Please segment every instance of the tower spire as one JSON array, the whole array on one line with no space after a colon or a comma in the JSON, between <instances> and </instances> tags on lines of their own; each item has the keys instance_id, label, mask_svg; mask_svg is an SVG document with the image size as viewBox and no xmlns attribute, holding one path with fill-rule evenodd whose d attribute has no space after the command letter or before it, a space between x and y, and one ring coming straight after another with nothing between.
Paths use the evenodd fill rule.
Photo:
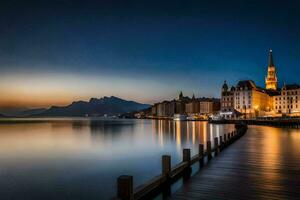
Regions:
<instances>
[{"instance_id":1,"label":"tower spire","mask_svg":"<svg viewBox=\"0 0 300 200\"><path fill-rule=\"evenodd\" d=\"M183 94L181 90L179 96L179 100L181 100L183 98Z\"/></svg>"},{"instance_id":2,"label":"tower spire","mask_svg":"<svg viewBox=\"0 0 300 200\"><path fill-rule=\"evenodd\" d=\"M278 90L277 89L277 82L276 69L274 65L273 60L272 49L270 49L269 52L269 57L268 70L267 75L265 81L266 85L266 89Z\"/></svg>"},{"instance_id":3,"label":"tower spire","mask_svg":"<svg viewBox=\"0 0 300 200\"><path fill-rule=\"evenodd\" d=\"M269 66L274 66L273 60L272 49L270 49L269 52L269 65L267 66L271 67Z\"/></svg>"}]
</instances>

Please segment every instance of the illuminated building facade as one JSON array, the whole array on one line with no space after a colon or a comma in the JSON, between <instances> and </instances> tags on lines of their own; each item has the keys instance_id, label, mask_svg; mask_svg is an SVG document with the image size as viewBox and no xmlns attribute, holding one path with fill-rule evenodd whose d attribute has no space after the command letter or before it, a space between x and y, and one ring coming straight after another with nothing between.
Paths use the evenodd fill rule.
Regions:
<instances>
[{"instance_id":1,"label":"illuminated building facade","mask_svg":"<svg viewBox=\"0 0 300 200\"><path fill-rule=\"evenodd\" d=\"M204 101L200 101L200 111L199 109L200 114L206 115L215 114L220 111L220 101L208 100Z\"/></svg>"},{"instance_id":2,"label":"illuminated building facade","mask_svg":"<svg viewBox=\"0 0 300 200\"><path fill-rule=\"evenodd\" d=\"M221 108L220 115L225 118L227 119L234 118L234 94L235 88L233 87L229 90L228 86L225 80L224 83L222 87L221 96Z\"/></svg>"},{"instance_id":3,"label":"illuminated building facade","mask_svg":"<svg viewBox=\"0 0 300 200\"><path fill-rule=\"evenodd\" d=\"M284 85L281 90L280 93L280 95L277 95L273 97L273 105L275 113L289 115L300 115L300 85L296 84L292 84L290 85Z\"/></svg>"},{"instance_id":4,"label":"illuminated building facade","mask_svg":"<svg viewBox=\"0 0 300 200\"><path fill-rule=\"evenodd\" d=\"M202 115L206 115L213 114L219 111L220 109L220 100L215 98L207 98L203 97L201 98L197 98L193 95L192 99L188 97L183 95L181 91L178 97L178 98L171 101L165 101L158 103L154 104L149 110L150 112L149 116L152 118L173 118L174 114L181 114L191 116L196 115L198 116L202 114Z\"/></svg>"},{"instance_id":5,"label":"illuminated building facade","mask_svg":"<svg viewBox=\"0 0 300 200\"><path fill-rule=\"evenodd\" d=\"M236 89L234 93L234 109L240 113L246 118L251 117L255 117L264 115L269 112L271 111L272 105L272 100L268 93L263 89L257 86L256 86L254 82L250 80L245 80L247 81L239 81L236 87Z\"/></svg>"},{"instance_id":6,"label":"illuminated building facade","mask_svg":"<svg viewBox=\"0 0 300 200\"><path fill-rule=\"evenodd\" d=\"M193 94L192 100L188 103L187 102L185 106L186 108L186 113L188 114L192 114L199 113L200 111L200 106L199 102L195 97Z\"/></svg>"}]
</instances>

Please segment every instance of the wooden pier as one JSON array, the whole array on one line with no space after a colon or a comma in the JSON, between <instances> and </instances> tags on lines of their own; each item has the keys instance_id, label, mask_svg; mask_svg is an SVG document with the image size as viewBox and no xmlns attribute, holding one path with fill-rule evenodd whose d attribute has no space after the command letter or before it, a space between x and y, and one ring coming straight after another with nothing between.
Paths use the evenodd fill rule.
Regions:
<instances>
[{"instance_id":1,"label":"wooden pier","mask_svg":"<svg viewBox=\"0 0 300 200\"><path fill-rule=\"evenodd\" d=\"M191 166L198 162L200 167L203 167L205 163L209 163L212 158L217 156L227 147L232 144L246 133L248 127L244 125L236 125L236 131L231 132L219 137L214 138L214 141L208 141L206 145L206 150L204 150L204 145L199 143L199 152L197 155L191 156L191 152L190 149L183 149L183 158L182 162L173 167L171 165L171 156L167 155L162 155L162 173L152 179L146 183L137 187L138 188L133 188L133 184L134 178L129 175L124 175L120 176L117 180L117 197L112 199L129 200L146 199L150 199L162 191L163 196L167 197L171 195L171 185L180 178L182 178L186 180L190 178L191 172ZM212 142L213 142L215 148L212 148ZM208 162L203 162L205 158Z\"/></svg>"},{"instance_id":2,"label":"wooden pier","mask_svg":"<svg viewBox=\"0 0 300 200\"><path fill-rule=\"evenodd\" d=\"M210 121L210 123L221 124L239 124L241 123L249 125L255 125L272 126L277 127L296 128L300 128L300 118L268 118L260 119L262 118L259 118L255 119L229 119L218 121Z\"/></svg>"},{"instance_id":3,"label":"wooden pier","mask_svg":"<svg viewBox=\"0 0 300 200\"><path fill-rule=\"evenodd\" d=\"M256 127L255 129L249 128L245 136L225 150L219 156L215 158L194 176L183 185L183 187L173 194L171 199L178 200L205 199L203 200L219 199L272 199L276 200L283 199L300 199L300 155L295 153L297 146L292 139L289 134L271 132L277 128L269 128L270 132L265 132L263 128Z\"/></svg>"}]
</instances>

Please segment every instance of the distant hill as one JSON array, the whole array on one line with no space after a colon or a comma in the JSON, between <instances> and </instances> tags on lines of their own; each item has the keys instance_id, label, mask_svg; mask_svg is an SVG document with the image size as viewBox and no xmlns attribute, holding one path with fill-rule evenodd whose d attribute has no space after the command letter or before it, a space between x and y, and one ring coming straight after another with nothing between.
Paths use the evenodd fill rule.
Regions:
<instances>
[{"instance_id":1,"label":"distant hill","mask_svg":"<svg viewBox=\"0 0 300 200\"><path fill-rule=\"evenodd\" d=\"M145 109L151 106L147 104L143 104L136 102L132 101L128 101L117 97L112 96L110 97L104 97L99 99L95 98L91 98L88 102L86 101L80 101L74 102L67 106L60 107L56 106L52 106L52 107L38 114L33 115L35 116L87 116L85 115L92 116L102 116L106 114L109 115L116 115L140 110Z\"/></svg>"},{"instance_id":2,"label":"distant hill","mask_svg":"<svg viewBox=\"0 0 300 200\"><path fill-rule=\"evenodd\" d=\"M1 110L1 112L0 117L1 115L3 116L4 114L4 117L28 117L34 115L39 114L47 110L48 109L42 108L31 109L25 108L17 108L15 109L9 109Z\"/></svg>"},{"instance_id":3,"label":"distant hill","mask_svg":"<svg viewBox=\"0 0 300 200\"><path fill-rule=\"evenodd\" d=\"M39 108L35 109L30 109L22 111L17 114L17 116L22 117L30 116L40 114L43 112L44 112L48 109L44 108Z\"/></svg>"}]
</instances>

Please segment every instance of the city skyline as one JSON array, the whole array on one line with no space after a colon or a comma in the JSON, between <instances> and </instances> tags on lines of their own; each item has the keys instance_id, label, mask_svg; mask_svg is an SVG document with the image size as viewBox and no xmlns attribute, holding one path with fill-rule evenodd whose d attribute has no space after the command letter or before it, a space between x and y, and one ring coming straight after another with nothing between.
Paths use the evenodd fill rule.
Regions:
<instances>
[{"instance_id":1,"label":"city skyline","mask_svg":"<svg viewBox=\"0 0 300 200\"><path fill-rule=\"evenodd\" d=\"M145 103L152 103L176 97L181 90L187 95L192 96L193 92L197 96L220 97L220 86L226 80L230 85L242 79L249 79L263 87L268 63L268 51L273 48L274 62L278 71L279 87L284 83L298 83L299 63L299 27L295 25L299 19L297 9L297 2L291 1L282 5L278 2L268 1L234 2L222 3L167 1L163 3L156 2L148 3L142 2L116 3L112 4L102 1L89 5L79 1L27 2L6 2L1 2L0 27L1 38L0 61L0 108L25 108L47 107L51 105L65 105L78 100L87 100L92 97L116 96ZM255 9L255 13L247 12Z\"/></svg>"}]
</instances>

